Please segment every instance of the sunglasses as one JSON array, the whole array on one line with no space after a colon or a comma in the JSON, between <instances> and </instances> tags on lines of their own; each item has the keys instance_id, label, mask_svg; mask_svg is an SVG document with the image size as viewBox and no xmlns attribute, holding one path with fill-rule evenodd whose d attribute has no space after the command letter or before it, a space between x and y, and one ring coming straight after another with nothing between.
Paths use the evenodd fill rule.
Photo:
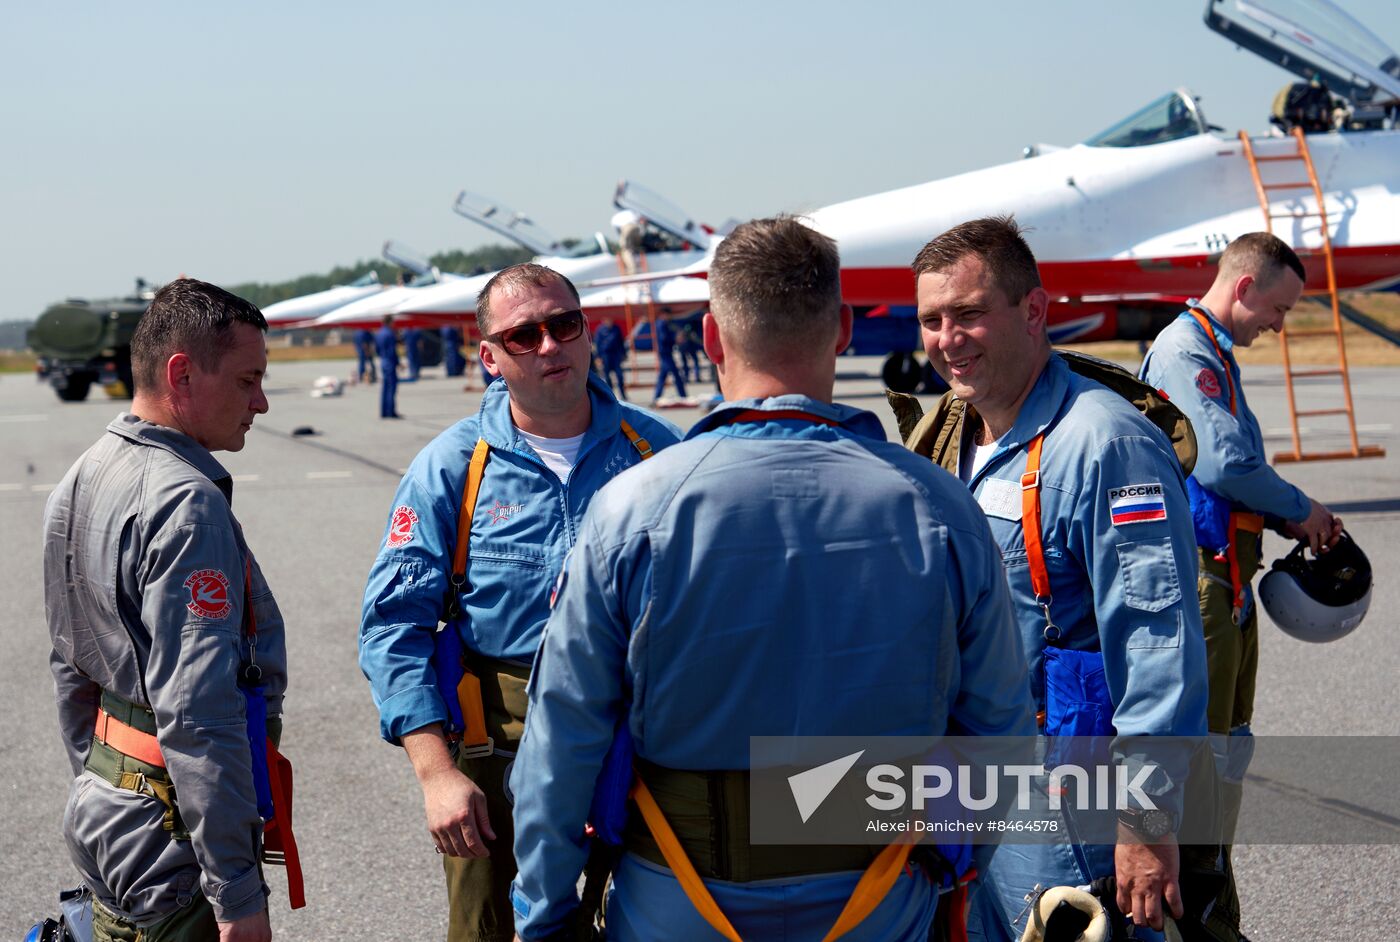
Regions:
<instances>
[{"instance_id":1,"label":"sunglasses","mask_svg":"<svg viewBox=\"0 0 1400 942\"><path fill-rule=\"evenodd\" d=\"M485 338L489 342L500 344L510 355L523 355L536 351L542 342L545 331L558 343L565 343L576 339L584 333L585 321L582 310L571 310L554 315L544 320L515 326Z\"/></svg>"}]
</instances>

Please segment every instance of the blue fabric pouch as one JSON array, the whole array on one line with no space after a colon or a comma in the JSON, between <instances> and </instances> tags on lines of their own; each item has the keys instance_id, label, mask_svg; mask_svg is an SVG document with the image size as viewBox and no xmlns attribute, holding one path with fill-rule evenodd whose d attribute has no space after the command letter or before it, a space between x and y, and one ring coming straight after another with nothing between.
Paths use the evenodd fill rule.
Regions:
<instances>
[{"instance_id":1,"label":"blue fabric pouch","mask_svg":"<svg viewBox=\"0 0 1400 942\"><path fill-rule=\"evenodd\" d=\"M1043 732L1051 740L1046 757L1047 767L1068 763L1081 764L1089 760L1095 746L1086 738L1114 736L1112 700L1107 685L1102 654L1097 651L1084 651L1048 646L1043 651L1043 668L1045 676L1045 705L1046 717ZM1073 737L1086 737L1082 742Z\"/></svg>"},{"instance_id":2,"label":"blue fabric pouch","mask_svg":"<svg viewBox=\"0 0 1400 942\"><path fill-rule=\"evenodd\" d=\"M624 718L620 724L606 755L598 777L589 811L588 821L599 838L609 845L621 845L623 831L628 815L627 803L633 779L634 744Z\"/></svg>"},{"instance_id":3,"label":"blue fabric pouch","mask_svg":"<svg viewBox=\"0 0 1400 942\"><path fill-rule=\"evenodd\" d=\"M268 763L267 705L263 686L240 686L246 702L246 726L249 743L256 800L259 814L266 822L274 817L274 808Z\"/></svg>"}]
</instances>

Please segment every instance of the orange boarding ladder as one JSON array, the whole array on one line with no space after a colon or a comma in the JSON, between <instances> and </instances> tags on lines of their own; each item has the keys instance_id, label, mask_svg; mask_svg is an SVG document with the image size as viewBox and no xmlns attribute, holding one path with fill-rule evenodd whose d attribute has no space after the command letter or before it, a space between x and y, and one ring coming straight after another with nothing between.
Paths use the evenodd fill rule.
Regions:
<instances>
[{"instance_id":1,"label":"orange boarding ladder","mask_svg":"<svg viewBox=\"0 0 1400 942\"><path fill-rule=\"evenodd\" d=\"M627 341L630 347L635 320L634 307L645 305L646 318L650 326L653 357L656 362L654 369L659 369L659 352L656 341L657 331L654 297L650 280L624 286L623 301ZM627 370L629 388L649 388L651 384L638 376L639 372L649 369L640 364L637 350L632 348ZM638 274L649 273L649 264L645 251L638 254ZM623 254L619 249L617 260L620 274L627 275ZM631 290L634 286L640 291L640 298L635 304L631 299Z\"/></svg>"},{"instance_id":2,"label":"orange boarding ladder","mask_svg":"<svg viewBox=\"0 0 1400 942\"><path fill-rule=\"evenodd\" d=\"M1240 131L1239 135L1265 219L1267 231L1274 234L1274 219L1318 218L1332 315L1332 327L1280 330L1280 339L1292 432L1293 452L1276 452L1273 457L1274 463L1378 457L1384 456L1384 449L1374 445L1361 446L1358 439L1337 288L1333 250L1323 194L1303 131L1295 126L1290 133L1295 146L1291 153L1262 156L1256 154L1248 132ZM1299 418L1345 414L1352 446L1349 450L1304 452L1301 443ZM1293 369L1290 360L1289 339L1309 336L1332 336L1337 344L1337 367ZM1297 409L1295 377L1338 377L1342 387L1344 408ZM1273 213L1270 191L1312 189L1316 203L1316 212ZM1307 180L1263 183L1259 165L1265 162L1289 162L1302 165Z\"/></svg>"}]
</instances>

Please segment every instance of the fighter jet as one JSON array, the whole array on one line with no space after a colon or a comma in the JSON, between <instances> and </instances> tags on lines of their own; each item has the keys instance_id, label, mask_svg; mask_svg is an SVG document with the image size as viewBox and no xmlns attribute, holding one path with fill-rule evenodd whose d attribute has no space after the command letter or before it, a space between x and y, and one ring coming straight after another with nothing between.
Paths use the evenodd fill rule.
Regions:
<instances>
[{"instance_id":1,"label":"fighter jet","mask_svg":"<svg viewBox=\"0 0 1400 942\"><path fill-rule=\"evenodd\" d=\"M263 315L271 328L288 328L308 325L318 317L345 305L380 293L387 287L380 284L377 272L372 271L347 285L338 285L323 291L274 303L263 309Z\"/></svg>"},{"instance_id":2,"label":"fighter jet","mask_svg":"<svg viewBox=\"0 0 1400 942\"><path fill-rule=\"evenodd\" d=\"M1185 88L1164 94L1102 132L1072 147L1028 147L1027 159L827 206L809 213L809 224L836 240L841 250L843 296L857 311L854 353L890 353L885 378L891 387L909 386L908 353L919 348L910 262L927 239L967 219L1011 212L1024 227L1052 301L1051 334L1054 342L1150 338L1178 314L1184 301L1208 289L1219 253L1237 236L1266 227L1261 196L1274 217L1274 231L1304 256L1310 291L1327 289L1319 210L1293 137L1280 133L1244 140L1208 123L1197 98ZM1321 110L1305 139L1324 199L1338 289L1373 290L1400 284L1400 60L1386 45L1328 0L1315 0L1308 11L1284 0L1210 0L1205 22L1228 40L1298 74L1306 88L1324 87ZM704 261L681 271L643 275L656 298L670 297L675 310L705 305ZM618 308L621 284L639 278L596 281L585 299L591 315ZM617 205L644 213L647 204L623 190ZM1308 120L1305 114L1280 114L1281 126Z\"/></svg>"}]
</instances>

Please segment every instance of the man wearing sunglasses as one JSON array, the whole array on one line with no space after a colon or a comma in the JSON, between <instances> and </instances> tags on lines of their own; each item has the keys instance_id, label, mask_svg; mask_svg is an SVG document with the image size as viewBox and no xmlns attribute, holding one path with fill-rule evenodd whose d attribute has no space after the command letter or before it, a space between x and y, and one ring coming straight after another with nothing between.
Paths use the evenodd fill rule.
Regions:
<instances>
[{"instance_id":1,"label":"man wearing sunglasses","mask_svg":"<svg viewBox=\"0 0 1400 942\"><path fill-rule=\"evenodd\" d=\"M479 413L450 427L419 454L400 484L365 594L359 661L371 684L385 740L404 747L422 786L431 841L444 857L449 901L449 940L509 940L513 934L509 887L515 871L511 817L503 782L524 726L525 686L564 560L577 538L580 522L595 493L612 477L679 439L674 426L618 400L590 370L591 345L576 289L564 276L529 262L505 269L490 280L477 300L481 361L496 381L485 392ZM457 680L443 682L462 662L481 690L462 697ZM443 638L459 642L464 655L444 656ZM473 737L473 709L484 732ZM434 636L439 621L454 635Z\"/></svg>"}]
</instances>

